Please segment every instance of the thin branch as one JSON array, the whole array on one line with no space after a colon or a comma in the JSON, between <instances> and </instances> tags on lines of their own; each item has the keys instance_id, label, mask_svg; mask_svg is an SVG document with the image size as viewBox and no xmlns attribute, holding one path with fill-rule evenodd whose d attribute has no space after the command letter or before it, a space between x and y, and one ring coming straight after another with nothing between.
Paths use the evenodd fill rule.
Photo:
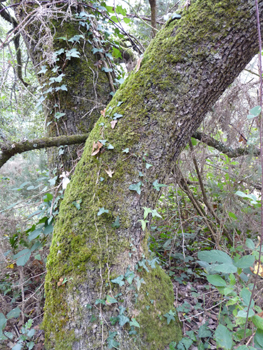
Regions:
<instances>
[{"instance_id":1,"label":"thin branch","mask_svg":"<svg viewBox=\"0 0 263 350\"><path fill-rule=\"evenodd\" d=\"M194 138L210 146L227 155L227 156L231 158L235 158L246 155L252 154L257 157L260 155L260 150L255 148L255 147L249 145L245 148L236 148L234 149L230 147L225 146L223 143L201 132L196 131L192 136Z\"/></svg>"},{"instance_id":2,"label":"thin branch","mask_svg":"<svg viewBox=\"0 0 263 350\"><path fill-rule=\"evenodd\" d=\"M193 146L191 140L190 140L189 144L191 152L192 158L197 175L199 183L203 197L203 200L207 208L210 213L214 218L220 227L221 227L221 221L213 209L207 197L203 182L202 177L200 173L197 161L194 153ZM225 235L228 239L231 244L233 244L233 240L230 233L229 233L227 229L223 226L222 230ZM217 242L218 244L219 246L219 242Z\"/></svg>"},{"instance_id":3,"label":"thin branch","mask_svg":"<svg viewBox=\"0 0 263 350\"><path fill-rule=\"evenodd\" d=\"M203 218L212 236L211 237L214 243L216 244L217 240L217 238L216 234L213 230L209 223L206 215L203 209L195 198L192 192L188 186L186 181L179 167L176 165L174 168L174 173L176 177L176 182L185 193L188 197L199 215Z\"/></svg>"},{"instance_id":4,"label":"thin branch","mask_svg":"<svg viewBox=\"0 0 263 350\"><path fill-rule=\"evenodd\" d=\"M0 169L13 155L29 151L43 148L56 147L63 145L68 145L79 144L85 142L89 134L81 134L79 135L60 136L56 137L46 137L39 139L35 139L28 141L16 142L12 144L8 143L0 143L0 147L1 151L0 156Z\"/></svg>"}]
</instances>

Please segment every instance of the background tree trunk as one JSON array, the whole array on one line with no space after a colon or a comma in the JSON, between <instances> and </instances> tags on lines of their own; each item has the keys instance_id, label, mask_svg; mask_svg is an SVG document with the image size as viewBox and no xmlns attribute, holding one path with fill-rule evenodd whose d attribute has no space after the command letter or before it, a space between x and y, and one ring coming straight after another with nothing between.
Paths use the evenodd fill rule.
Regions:
<instances>
[{"instance_id":1,"label":"background tree trunk","mask_svg":"<svg viewBox=\"0 0 263 350\"><path fill-rule=\"evenodd\" d=\"M157 9L156 0L149 0L150 5L151 9L151 19L152 33L152 37L154 38L156 34L157 30L156 29L157 25L156 23Z\"/></svg>"},{"instance_id":2,"label":"background tree trunk","mask_svg":"<svg viewBox=\"0 0 263 350\"><path fill-rule=\"evenodd\" d=\"M109 74L101 70L108 63L103 53L92 54L94 32L98 29L96 20L91 21L89 31L81 25L85 19L76 18L76 14L82 10L76 4L71 7L62 3L58 7L54 6L33 7L22 2L20 6L15 7L17 18L20 24L24 24L22 34L38 76L45 99L43 103L46 117L46 132L48 137L67 135L83 134L91 131L100 114L110 100L111 87L109 83ZM77 150L84 147L75 146L66 146L66 150L59 153L57 148L52 148L48 150L49 169L57 169L58 175L63 171L69 171L75 164L74 160L79 156ZM73 56L67 60L67 52L73 49L79 52L79 58ZM80 36L78 40L72 41L73 36ZM97 46L101 38L98 31ZM61 75L61 81L53 81ZM28 22L24 20L32 13ZM61 118L58 113L66 113Z\"/></svg>"},{"instance_id":3,"label":"background tree trunk","mask_svg":"<svg viewBox=\"0 0 263 350\"><path fill-rule=\"evenodd\" d=\"M182 14L182 20L171 21L155 38L145 53L139 71L132 73L117 92L107 108L105 117L101 116L88 138L82 158L77 167L73 178L66 191L55 230L47 266L45 318L43 324L46 334L46 348L60 350L101 349L117 341L120 349L167 349L170 342L181 338L180 326L176 317L168 324L166 315L174 312L172 283L161 268L155 268L147 249L148 230L143 231L140 220L144 219L144 207L154 209L160 194L159 184L165 183L166 176L191 135L199 126L205 115L222 93L233 81L257 51L255 12L254 2L245 0L203 0L191 4ZM113 130L110 123L114 117L119 121ZM121 327L123 316L128 317L130 322ZM101 149L98 140L106 140ZM260 0L260 10L262 15L263 0ZM74 204L77 200L80 205L79 210ZM114 326L112 317L118 317ZM91 155L100 148L100 152ZM133 273L135 277L130 285ZM105 305L100 303L106 299Z\"/></svg>"}]
</instances>

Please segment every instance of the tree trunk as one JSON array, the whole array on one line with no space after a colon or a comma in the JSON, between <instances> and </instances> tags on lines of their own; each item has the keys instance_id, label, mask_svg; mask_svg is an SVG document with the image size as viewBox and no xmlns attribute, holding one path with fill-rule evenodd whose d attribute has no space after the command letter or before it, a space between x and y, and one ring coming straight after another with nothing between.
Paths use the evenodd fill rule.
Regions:
<instances>
[{"instance_id":1,"label":"tree trunk","mask_svg":"<svg viewBox=\"0 0 263 350\"><path fill-rule=\"evenodd\" d=\"M82 158L66 191L54 232L50 253L47 264L45 317L43 325L46 336L46 348L60 350L95 350L115 347L124 350L167 350L171 341L178 341L181 336L180 324L174 314L173 288L169 278L160 267L155 267L147 247L148 227L143 231L144 208L154 209L160 194L160 186L192 134L199 126L205 115L222 93L233 81L258 50L254 0L201 0L192 3L182 14L181 20L173 21L158 33L145 53L139 70L132 73L117 92L107 108L105 117L102 115L89 135ZM110 122L116 117L118 122L113 129ZM263 14L263 0L260 0L260 13ZM79 88L77 80L70 90ZM79 206L74 205L78 201Z\"/></svg>"},{"instance_id":2,"label":"tree trunk","mask_svg":"<svg viewBox=\"0 0 263 350\"><path fill-rule=\"evenodd\" d=\"M46 132L48 137L53 137L67 135L83 134L91 131L100 114L110 100L111 87L109 83L109 73L102 72L102 67L107 67L107 58L103 46L100 46L101 34L96 32L98 23L91 17L89 23L86 18L79 18L75 15L81 11L77 4L70 6L62 3L57 6L44 5L37 7L23 3L15 8L17 20L22 25L22 34L38 76L42 89L44 99L43 103L46 119ZM58 148L52 148L48 150L49 169L57 169L58 176L62 171L69 171L75 163L74 159L78 158L77 150L81 147L77 146L67 146L58 153ZM94 43L96 39L96 44L104 52L95 54L91 53ZM79 53L71 56L72 50ZM81 23L88 24L89 28L85 27Z\"/></svg>"},{"instance_id":3,"label":"tree trunk","mask_svg":"<svg viewBox=\"0 0 263 350\"><path fill-rule=\"evenodd\" d=\"M156 34L157 30L156 31L157 23L156 25L157 9L156 0L149 0L149 2L151 9L151 19L152 33L152 37L154 38Z\"/></svg>"}]
</instances>

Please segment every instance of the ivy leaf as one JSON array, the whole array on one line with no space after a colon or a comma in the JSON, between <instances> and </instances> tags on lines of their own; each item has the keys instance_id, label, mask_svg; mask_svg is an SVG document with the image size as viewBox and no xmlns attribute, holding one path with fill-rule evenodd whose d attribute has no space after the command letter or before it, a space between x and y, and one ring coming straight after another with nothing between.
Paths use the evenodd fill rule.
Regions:
<instances>
[{"instance_id":1,"label":"ivy leaf","mask_svg":"<svg viewBox=\"0 0 263 350\"><path fill-rule=\"evenodd\" d=\"M107 337L108 348L110 349L114 348L118 348L119 347L119 343L118 342L114 340L114 338L117 334L117 332L111 332L110 330L109 335L108 339Z\"/></svg>"},{"instance_id":2,"label":"ivy leaf","mask_svg":"<svg viewBox=\"0 0 263 350\"><path fill-rule=\"evenodd\" d=\"M80 209L80 204L82 203L82 199L75 201L72 202L72 203L79 211Z\"/></svg>"},{"instance_id":3,"label":"ivy leaf","mask_svg":"<svg viewBox=\"0 0 263 350\"><path fill-rule=\"evenodd\" d=\"M119 324L122 328L128 321L129 323L129 318L128 317L123 315L119 315Z\"/></svg>"},{"instance_id":4,"label":"ivy leaf","mask_svg":"<svg viewBox=\"0 0 263 350\"><path fill-rule=\"evenodd\" d=\"M122 151L124 153L129 153L129 148L127 148Z\"/></svg>"},{"instance_id":5,"label":"ivy leaf","mask_svg":"<svg viewBox=\"0 0 263 350\"><path fill-rule=\"evenodd\" d=\"M140 196L141 192L141 187L142 183L141 181L136 184L133 184L129 186L129 189L133 191L136 191Z\"/></svg>"},{"instance_id":6,"label":"ivy leaf","mask_svg":"<svg viewBox=\"0 0 263 350\"><path fill-rule=\"evenodd\" d=\"M132 318L131 322L130 320L130 326L134 326L135 327L140 328L140 326L138 322L137 322L135 318Z\"/></svg>"},{"instance_id":7,"label":"ivy leaf","mask_svg":"<svg viewBox=\"0 0 263 350\"><path fill-rule=\"evenodd\" d=\"M56 112L55 114L55 118L58 119L59 119L65 115L67 114L65 113Z\"/></svg>"},{"instance_id":8,"label":"ivy leaf","mask_svg":"<svg viewBox=\"0 0 263 350\"><path fill-rule=\"evenodd\" d=\"M135 276L134 272L129 270L128 268L127 271L125 274L125 278L129 284L131 284Z\"/></svg>"},{"instance_id":9,"label":"ivy leaf","mask_svg":"<svg viewBox=\"0 0 263 350\"><path fill-rule=\"evenodd\" d=\"M56 86L55 91L63 90L61 91L68 91L67 88L68 87L64 84L59 87L57 87Z\"/></svg>"},{"instance_id":10,"label":"ivy leaf","mask_svg":"<svg viewBox=\"0 0 263 350\"><path fill-rule=\"evenodd\" d=\"M144 212L144 219L146 219L149 213L152 213L152 210L150 208L144 207L143 206Z\"/></svg>"},{"instance_id":11,"label":"ivy leaf","mask_svg":"<svg viewBox=\"0 0 263 350\"><path fill-rule=\"evenodd\" d=\"M152 165L148 163L146 163L146 169L148 169L153 166L154 165Z\"/></svg>"},{"instance_id":12,"label":"ivy leaf","mask_svg":"<svg viewBox=\"0 0 263 350\"><path fill-rule=\"evenodd\" d=\"M161 187L165 187L168 185L160 184L159 185L158 180L155 180L153 183L153 187L158 191L159 191Z\"/></svg>"},{"instance_id":13,"label":"ivy leaf","mask_svg":"<svg viewBox=\"0 0 263 350\"><path fill-rule=\"evenodd\" d=\"M146 265L146 260L144 259L138 262L138 264L139 266L144 268L148 273L149 271L149 270L147 266Z\"/></svg>"},{"instance_id":14,"label":"ivy leaf","mask_svg":"<svg viewBox=\"0 0 263 350\"><path fill-rule=\"evenodd\" d=\"M181 15L180 15L175 12L174 12L171 17L172 20L176 19L180 19L181 17Z\"/></svg>"},{"instance_id":15,"label":"ivy leaf","mask_svg":"<svg viewBox=\"0 0 263 350\"><path fill-rule=\"evenodd\" d=\"M156 256L155 258L154 258L151 260L147 260L147 261L151 268L154 268L152 269L156 268L155 264L158 264L159 260Z\"/></svg>"},{"instance_id":16,"label":"ivy leaf","mask_svg":"<svg viewBox=\"0 0 263 350\"><path fill-rule=\"evenodd\" d=\"M109 213L109 210L104 209L104 207L100 208L99 209L99 210L97 214L97 216L99 216L103 214L104 213Z\"/></svg>"},{"instance_id":17,"label":"ivy leaf","mask_svg":"<svg viewBox=\"0 0 263 350\"><path fill-rule=\"evenodd\" d=\"M123 102L124 101L120 101L117 103L117 107L119 107Z\"/></svg>"},{"instance_id":18,"label":"ivy leaf","mask_svg":"<svg viewBox=\"0 0 263 350\"><path fill-rule=\"evenodd\" d=\"M62 48L56 51L55 52L56 56L57 56L65 52L66 51Z\"/></svg>"},{"instance_id":19,"label":"ivy leaf","mask_svg":"<svg viewBox=\"0 0 263 350\"><path fill-rule=\"evenodd\" d=\"M45 74L47 71L48 70L46 66L41 66L41 70L36 74Z\"/></svg>"},{"instance_id":20,"label":"ivy leaf","mask_svg":"<svg viewBox=\"0 0 263 350\"><path fill-rule=\"evenodd\" d=\"M138 222L141 222L142 226L142 227L143 232L146 228L146 224L150 221L146 220L138 220Z\"/></svg>"},{"instance_id":21,"label":"ivy leaf","mask_svg":"<svg viewBox=\"0 0 263 350\"><path fill-rule=\"evenodd\" d=\"M257 106L253 108L249 111L249 115L247 117L248 119L252 119L253 118L258 117L261 111L261 107L259 106Z\"/></svg>"},{"instance_id":22,"label":"ivy leaf","mask_svg":"<svg viewBox=\"0 0 263 350\"><path fill-rule=\"evenodd\" d=\"M109 144L107 148L108 149L110 149L108 150L114 149L114 146L110 144Z\"/></svg>"},{"instance_id":23,"label":"ivy leaf","mask_svg":"<svg viewBox=\"0 0 263 350\"><path fill-rule=\"evenodd\" d=\"M101 143L104 147L107 141L106 139L104 140L99 140L100 144Z\"/></svg>"},{"instance_id":24,"label":"ivy leaf","mask_svg":"<svg viewBox=\"0 0 263 350\"><path fill-rule=\"evenodd\" d=\"M118 215L115 221L112 225L113 228L119 228L120 226L119 216Z\"/></svg>"},{"instance_id":25,"label":"ivy leaf","mask_svg":"<svg viewBox=\"0 0 263 350\"><path fill-rule=\"evenodd\" d=\"M115 113L114 116L113 120L114 119L115 120L123 117L123 115L121 114Z\"/></svg>"},{"instance_id":26,"label":"ivy leaf","mask_svg":"<svg viewBox=\"0 0 263 350\"><path fill-rule=\"evenodd\" d=\"M50 81L49 85L53 84L54 82L58 82L58 83L62 81L62 78L66 75L63 73L61 74L57 77L52 77L48 80Z\"/></svg>"},{"instance_id":27,"label":"ivy leaf","mask_svg":"<svg viewBox=\"0 0 263 350\"><path fill-rule=\"evenodd\" d=\"M93 48L92 51L93 54L96 54L97 52L104 53L104 51L101 47L101 49Z\"/></svg>"},{"instance_id":28,"label":"ivy leaf","mask_svg":"<svg viewBox=\"0 0 263 350\"><path fill-rule=\"evenodd\" d=\"M125 284L123 280L124 276L122 275L119 276L115 279L111 280L112 283L115 283L119 285L120 287L124 285Z\"/></svg>"},{"instance_id":29,"label":"ivy leaf","mask_svg":"<svg viewBox=\"0 0 263 350\"><path fill-rule=\"evenodd\" d=\"M116 299L108 295L107 294L106 303L108 305L110 305L118 302Z\"/></svg>"},{"instance_id":30,"label":"ivy leaf","mask_svg":"<svg viewBox=\"0 0 263 350\"><path fill-rule=\"evenodd\" d=\"M158 217L162 218L162 216L158 213L156 209L152 210L152 217Z\"/></svg>"},{"instance_id":31,"label":"ivy leaf","mask_svg":"<svg viewBox=\"0 0 263 350\"><path fill-rule=\"evenodd\" d=\"M72 57L76 58L79 58L80 57L80 53L78 52L76 48L74 48L66 52L66 57L69 61Z\"/></svg>"},{"instance_id":32,"label":"ivy leaf","mask_svg":"<svg viewBox=\"0 0 263 350\"><path fill-rule=\"evenodd\" d=\"M139 291L142 284L145 284L145 282L143 278L140 279L139 277L136 277L136 282L137 290Z\"/></svg>"},{"instance_id":33,"label":"ivy leaf","mask_svg":"<svg viewBox=\"0 0 263 350\"><path fill-rule=\"evenodd\" d=\"M107 72L111 72L114 70L110 68L103 67L102 70L103 72L104 70L107 74Z\"/></svg>"},{"instance_id":34,"label":"ivy leaf","mask_svg":"<svg viewBox=\"0 0 263 350\"><path fill-rule=\"evenodd\" d=\"M84 38L84 36L82 35L74 35L73 37L68 40L68 42L79 42L81 37L83 40Z\"/></svg>"},{"instance_id":35,"label":"ivy leaf","mask_svg":"<svg viewBox=\"0 0 263 350\"><path fill-rule=\"evenodd\" d=\"M167 324L169 325L172 320L175 321L175 316L174 318L175 314L171 309L168 314L167 312L164 316L167 318Z\"/></svg>"}]
</instances>

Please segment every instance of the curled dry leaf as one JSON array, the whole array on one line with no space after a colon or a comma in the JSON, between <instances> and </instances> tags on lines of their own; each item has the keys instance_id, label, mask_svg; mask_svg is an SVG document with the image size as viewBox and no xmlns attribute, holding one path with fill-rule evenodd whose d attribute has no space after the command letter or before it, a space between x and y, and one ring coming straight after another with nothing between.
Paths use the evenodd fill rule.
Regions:
<instances>
[{"instance_id":1,"label":"curled dry leaf","mask_svg":"<svg viewBox=\"0 0 263 350\"><path fill-rule=\"evenodd\" d=\"M94 156L99 153L101 149L103 146L103 144L102 143L98 141L99 142L93 142L92 154L90 155Z\"/></svg>"},{"instance_id":2,"label":"curled dry leaf","mask_svg":"<svg viewBox=\"0 0 263 350\"><path fill-rule=\"evenodd\" d=\"M114 173L115 172L109 169L109 170L104 169L106 173L107 173L109 177L112 177Z\"/></svg>"},{"instance_id":3,"label":"curled dry leaf","mask_svg":"<svg viewBox=\"0 0 263 350\"><path fill-rule=\"evenodd\" d=\"M100 69L102 66L103 62L100 60L98 61L97 61L94 65Z\"/></svg>"},{"instance_id":4,"label":"curled dry leaf","mask_svg":"<svg viewBox=\"0 0 263 350\"><path fill-rule=\"evenodd\" d=\"M113 129L114 129L118 121L116 120L114 120L110 122L112 130Z\"/></svg>"},{"instance_id":5,"label":"curled dry leaf","mask_svg":"<svg viewBox=\"0 0 263 350\"><path fill-rule=\"evenodd\" d=\"M62 285L63 280L62 276L59 280L59 282L57 282L57 285L58 287Z\"/></svg>"},{"instance_id":6,"label":"curled dry leaf","mask_svg":"<svg viewBox=\"0 0 263 350\"><path fill-rule=\"evenodd\" d=\"M106 109L106 107L104 110L100 111L102 116L105 117Z\"/></svg>"},{"instance_id":7,"label":"curled dry leaf","mask_svg":"<svg viewBox=\"0 0 263 350\"><path fill-rule=\"evenodd\" d=\"M136 67L135 73L136 72L140 69L140 67L142 60L143 57L140 57L137 62Z\"/></svg>"}]
</instances>

